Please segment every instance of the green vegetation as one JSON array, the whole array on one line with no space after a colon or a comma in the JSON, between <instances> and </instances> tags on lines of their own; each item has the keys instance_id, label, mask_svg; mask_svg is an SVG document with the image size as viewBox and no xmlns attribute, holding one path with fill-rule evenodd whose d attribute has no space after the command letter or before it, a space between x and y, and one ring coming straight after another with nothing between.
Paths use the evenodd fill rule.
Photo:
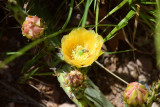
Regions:
<instances>
[{"instance_id":1,"label":"green vegetation","mask_svg":"<svg viewBox=\"0 0 160 107\"><path fill-rule=\"evenodd\" d=\"M133 37L124 37L126 42L131 41L129 44L130 48L126 50L110 52L104 52L101 54L117 54L127 52L140 52L134 47L134 43L136 36L137 27L138 23L145 26L145 30L151 31L154 36L150 36L155 39L155 44L157 59L157 64L159 68L160 66L160 10L160 0L153 1L155 0L103 0L107 3L112 3L104 6L107 6L106 8L107 14L103 15L103 19L100 19L102 13L106 13L101 10L104 4L101 0L60 0L59 5L52 14L47 9L47 3L42 0L8 0L7 5L10 11L13 15L16 20L21 26L28 15L37 16L43 20L45 24L45 31L43 35L39 38L30 42L20 49L12 52L6 52L7 57L0 64L0 69L3 69L5 65L9 64L17 58L21 56L26 55L33 57L28 60L20 71L20 73L22 76L21 80L17 81L20 83L24 83L32 77L35 76L40 76L55 75L64 91L69 96L72 101L80 107L114 107L111 103L102 93L99 89L91 80L87 75L88 72L90 72L89 67L77 68L64 62L63 55L61 51L61 39L63 35L67 35L70 31L79 27L89 28L94 29L96 33L103 35L104 40L103 42L104 44L116 37L119 36L119 32L124 32L127 27L132 27L130 32ZM67 80L66 75L71 71L75 70L77 69L84 74L87 78L82 84L85 88L80 86L77 88L69 86L66 86L65 81ZM80 8L82 13L78 23L74 21L73 16L76 8ZM124 83L127 84L129 83L121 78L110 71L97 61L94 61L102 68L103 68ZM47 67L54 72L37 72L45 67ZM34 54L29 50L33 49L39 45L38 53ZM88 52L83 49L78 51L80 56ZM151 106L151 103L144 103L143 107L144 106ZM92 16L93 23L88 19ZM44 56L48 58L48 61L44 60ZM153 102L153 100L148 99L147 102ZM110 23L105 23L106 20L112 22ZM63 15L65 11L68 15ZM72 26L72 22L77 24ZM113 7L112 4L116 6ZM114 19L117 15L118 17ZM156 101L156 98L153 99Z\"/></svg>"}]
</instances>

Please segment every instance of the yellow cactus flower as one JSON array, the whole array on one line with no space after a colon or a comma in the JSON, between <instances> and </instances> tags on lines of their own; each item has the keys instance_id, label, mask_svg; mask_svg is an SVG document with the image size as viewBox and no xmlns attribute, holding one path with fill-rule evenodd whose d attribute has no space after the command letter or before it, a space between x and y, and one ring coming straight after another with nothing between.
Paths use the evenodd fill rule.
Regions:
<instances>
[{"instance_id":1,"label":"yellow cactus flower","mask_svg":"<svg viewBox=\"0 0 160 107\"><path fill-rule=\"evenodd\" d=\"M94 61L98 59L98 58L102 53L101 48L103 44L103 38L92 30L90 31L89 31L84 28L80 28L72 30L69 34L64 36L61 41L62 42L61 46L62 48L63 57L66 62L72 65L78 67L76 68L85 67L91 65Z\"/></svg>"}]
</instances>

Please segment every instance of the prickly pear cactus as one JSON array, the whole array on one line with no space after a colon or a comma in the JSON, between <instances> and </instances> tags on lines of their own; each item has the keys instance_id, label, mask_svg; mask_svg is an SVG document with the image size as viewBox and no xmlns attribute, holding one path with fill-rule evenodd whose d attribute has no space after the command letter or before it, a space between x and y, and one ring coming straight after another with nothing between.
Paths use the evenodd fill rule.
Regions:
<instances>
[{"instance_id":1,"label":"prickly pear cactus","mask_svg":"<svg viewBox=\"0 0 160 107\"><path fill-rule=\"evenodd\" d=\"M27 37L28 39L32 39L33 40L38 38L43 35L44 31L44 27L43 24L44 26L42 19L36 16L32 16L28 15L22 25L22 30L21 28L23 36Z\"/></svg>"},{"instance_id":2,"label":"prickly pear cactus","mask_svg":"<svg viewBox=\"0 0 160 107\"><path fill-rule=\"evenodd\" d=\"M148 92L144 85L141 84L137 82L133 82L129 84L128 84L126 89L125 90L123 95L124 99L124 100L127 104L135 107L138 106L142 106L145 102L148 96Z\"/></svg>"}]
</instances>

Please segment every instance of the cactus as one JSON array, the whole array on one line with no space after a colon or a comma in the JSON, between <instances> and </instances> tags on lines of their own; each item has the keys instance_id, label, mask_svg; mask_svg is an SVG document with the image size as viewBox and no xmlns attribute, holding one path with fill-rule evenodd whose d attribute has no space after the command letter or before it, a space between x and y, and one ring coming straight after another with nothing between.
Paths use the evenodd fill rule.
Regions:
<instances>
[{"instance_id":1,"label":"cactus","mask_svg":"<svg viewBox=\"0 0 160 107\"><path fill-rule=\"evenodd\" d=\"M65 78L67 78L66 81L67 79L66 84L68 84L68 86L75 87L75 88L78 87L83 84L86 79L86 76L82 74L84 73L82 73L76 69L77 70L73 70L68 73L67 73Z\"/></svg>"},{"instance_id":2,"label":"cactus","mask_svg":"<svg viewBox=\"0 0 160 107\"><path fill-rule=\"evenodd\" d=\"M36 16L30 16L26 17L26 18L24 22L23 21L22 30L21 28L23 36L25 36L29 39L32 39L33 40L38 38L43 35L44 31L43 21L39 18Z\"/></svg>"},{"instance_id":3,"label":"cactus","mask_svg":"<svg viewBox=\"0 0 160 107\"><path fill-rule=\"evenodd\" d=\"M147 99L147 104L149 107L154 103L152 102L156 102L158 97L159 99L160 97L160 80L159 78L158 82L154 82L150 90L150 93L148 94L150 94L148 98Z\"/></svg>"},{"instance_id":4,"label":"cactus","mask_svg":"<svg viewBox=\"0 0 160 107\"><path fill-rule=\"evenodd\" d=\"M145 87L145 86L137 82L133 82L129 84L128 84L126 89L125 90L123 95L124 99L124 101L129 105L137 107L135 106L141 106L145 103L148 96L148 92Z\"/></svg>"},{"instance_id":5,"label":"cactus","mask_svg":"<svg viewBox=\"0 0 160 107\"><path fill-rule=\"evenodd\" d=\"M82 81L80 80L81 81L77 81L77 79L75 76L79 75L81 79L82 74L81 76L81 72L80 74L79 71L75 70L77 71L71 71L71 72L67 74L66 72L61 72L57 71L58 76L57 74L58 81L59 81L61 86L65 92L74 103L78 105L78 107L85 107L92 106L92 103L83 95L85 88L84 86L83 88L84 84L82 87L82 85L79 87L78 87ZM71 79L73 79L74 77L74 81L76 81L73 85L71 82ZM84 88L83 89L83 90L80 89ZM78 84L75 84L76 83Z\"/></svg>"}]
</instances>

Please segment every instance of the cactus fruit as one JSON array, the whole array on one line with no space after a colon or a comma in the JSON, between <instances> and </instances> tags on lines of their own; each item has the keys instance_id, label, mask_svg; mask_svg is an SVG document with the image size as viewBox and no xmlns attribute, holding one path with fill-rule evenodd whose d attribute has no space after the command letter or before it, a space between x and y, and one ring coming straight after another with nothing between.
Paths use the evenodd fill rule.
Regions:
<instances>
[{"instance_id":1,"label":"cactus fruit","mask_svg":"<svg viewBox=\"0 0 160 107\"><path fill-rule=\"evenodd\" d=\"M43 35L44 30L43 21L39 18L36 16L30 16L26 17L26 18L24 22L23 21L22 30L21 28L23 36L25 36L29 39L32 39L33 40L38 38Z\"/></svg>"},{"instance_id":2,"label":"cactus fruit","mask_svg":"<svg viewBox=\"0 0 160 107\"><path fill-rule=\"evenodd\" d=\"M83 83L85 79L83 75L80 71L76 70L72 70L74 71L69 71L71 72L67 74L66 77L66 84L68 84L68 85L73 87L77 87L81 85L83 84L81 83Z\"/></svg>"},{"instance_id":3,"label":"cactus fruit","mask_svg":"<svg viewBox=\"0 0 160 107\"><path fill-rule=\"evenodd\" d=\"M137 82L133 82L129 84L128 84L126 89L125 90L123 95L124 99L124 100L128 105L135 106L142 106L146 100L148 96L148 91L145 87L145 86Z\"/></svg>"}]
</instances>

